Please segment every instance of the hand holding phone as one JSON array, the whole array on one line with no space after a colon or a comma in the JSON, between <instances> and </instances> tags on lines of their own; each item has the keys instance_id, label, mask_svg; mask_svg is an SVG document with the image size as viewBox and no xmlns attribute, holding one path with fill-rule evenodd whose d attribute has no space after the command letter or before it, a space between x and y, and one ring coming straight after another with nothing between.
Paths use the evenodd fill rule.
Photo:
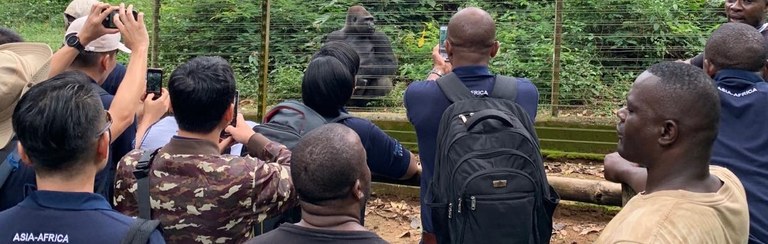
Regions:
<instances>
[{"instance_id":1,"label":"hand holding phone","mask_svg":"<svg viewBox=\"0 0 768 244\"><path fill-rule=\"evenodd\" d=\"M106 28L116 29L117 27L114 23L113 19L115 18L119 18L119 15L117 10L114 11L108 15L106 17L102 22L102 25ZM134 10L133 9L132 13L135 19L138 19L138 11Z\"/></svg>"},{"instance_id":2,"label":"hand holding phone","mask_svg":"<svg viewBox=\"0 0 768 244\"><path fill-rule=\"evenodd\" d=\"M153 100L159 98L161 94L162 82L163 77L163 73L162 69L152 68L147 68L146 89L146 95L154 94Z\"/></svg>"},{"instance_id":3,"label":"hand holding phone","mask_svg":"<svg viewBox=\"0 0 768 244\"><path fill-rule=\"evenodd\" d=\"M439 39L439 52L440 54L446 62L449 62L449 60L445 45L446 39L447 39L447 35L448 27L444 25L440 26Z\"/></svg>"}]
</instances>

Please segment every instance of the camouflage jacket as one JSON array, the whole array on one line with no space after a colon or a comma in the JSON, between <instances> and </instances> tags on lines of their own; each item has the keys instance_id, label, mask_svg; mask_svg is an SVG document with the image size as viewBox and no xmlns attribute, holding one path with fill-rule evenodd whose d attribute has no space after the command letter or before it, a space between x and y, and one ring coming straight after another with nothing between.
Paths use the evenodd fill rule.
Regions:
<instances>
[{"instance_id":1,"label":"camouflage jacket","mask_svg":"<svg viewBox=\"0 0 768 244\"><path fill-rule=\"evenodd\" d=\"M242 157L219 154L217 145L207 141L175 137L160 150L153 160L150 173L150 199L153 218L161 220L164 230L164 236L169 243L240 243L253 237L253 227L265 219L280 213L296 205L296 196L290 176L290 151L282 145L274 142L267 145L255 156L271 160L267 162L251 157ZM135 195L137 185L133 172L143 150L134 150L125 156L118 164L115 185L114 209L130 216L138 216L138 207ZM247 144L251 148L257 148L254 138Z\"/></svg>"}]
</instances>

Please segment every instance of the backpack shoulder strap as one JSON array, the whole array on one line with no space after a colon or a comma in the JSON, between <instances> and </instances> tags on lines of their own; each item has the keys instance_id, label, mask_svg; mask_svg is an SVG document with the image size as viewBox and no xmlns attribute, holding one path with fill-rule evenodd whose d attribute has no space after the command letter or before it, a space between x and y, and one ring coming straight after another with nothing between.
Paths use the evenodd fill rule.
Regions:
<instances>
[{"instance_id":1,"label":"backpack shoulder strap","mask_svg":"<svg viewBox=\"0 0 768 244\"><path fill-rule=\"evenodd\" d=\"M518 91L518 80L513 77L500 75L496 75L494 87L492 92L491 97L506 99L514 102L516 99Z\"/></svg>"},{"instance_id":2,"label":"backpack shoulder strap","mask_svg":"<svg viewBox=\"0 0 768 244\"><path fill-rule=\"evenodd\" d=\"M0 159L3 161L0 161L0 189L2 188L5 182L12 172L13 172L14 168L10 161L11 161L15 151L17 143L13 140L8 144L8 148L2 152L0 152Z\"/></svg>"},{"instance_id":3,"label":"backpack shoulder strap","mask_svg":"<svg viewBox=\"0 0 768 244\"><path fill-rule=\"evenodd\" d=\"M154 230L159 229L160 225L160 220L149 220L141 218L137 218L131 225L127 233L123 239L122 238L121 244L147 244Z\"/></svg>"},{"instance_id":4,"label":"backpack shoulder strap","mask_svg":"<svg viewBox=\"0 0 768 244\"><path fill-rule=\"evenodd\" d=\"M450 102L454 103L462 100L469 99L473 98L473 97L469 89L463 84L459 78L455 73L451 72L436 80L438 85Z\"/></svg>"},{"instance_id":5,"label":"backpack shoulder strap","mask_svg":"<svg viewBox=\"0 0 768 244\"><path fill-rule=\"evenodd\" d=\"M149 191L150 185L150 179L149 174L151 170L151 166L155 156L161 148L158 148L153 151L144 150L140 159L137 164L135 169L133 173L136 179L137 183L136 197L138 205L139 213L139 217L145 219L151 219L151 207Z\"/></svg>"},{"instance_id":6,"label":"backpack shoulder strap","mask_svg":"<svg viewBox=\"0 0 768 244\"><path fill-rule=\"evenodd\" d=\"M340 112L339 116L338 116L335 118L328 120L328 123L337 123L343 120L354 117L355 116L353 116L349 114L344 112Z\"/></svg>"}]
</instances>

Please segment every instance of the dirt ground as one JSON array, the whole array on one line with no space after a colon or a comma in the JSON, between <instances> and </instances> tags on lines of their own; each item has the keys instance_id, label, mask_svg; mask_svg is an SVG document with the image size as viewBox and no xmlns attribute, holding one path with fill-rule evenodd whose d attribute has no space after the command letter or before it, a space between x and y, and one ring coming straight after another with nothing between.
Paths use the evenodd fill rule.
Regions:
<instances>
[{"instance_id":1,"label":"dirt ground","mask_svg":"<svg viewBox=\"0 0 768 244\"><path fill-rule=\"evenodd\" d=\"M405 244L418 243L420 239L421 227L419 216L420 212L417 198L404 197L391 195L374 196L368 205L366 211L365 226L379 235L388 242ZM574 244L591 243L597 238L604 227L617 212L619 208L608 207L564 201L558 207L555 213L551 243L556 244Z\"/></svg>"},{"instance_id":2,"label":"dirt ground","mask_svg":"<svg viewBox=\"0 0 768 244\"><path fill-rule=\"evenodd\" d=\"M386 240L392 243L418 243L420 239L421 225L419 216L420 211L417 197L393 195L382 195L374 193L367 205L365 222L365 226L378 234ZM566 201L562 201L555 213L551 243L556 244L572 244L591 243L597 238L604 227L618 211L619 207L610 207ZM570 160L566 161L548 160L545 168L549 175L553 175L586 179L603 179L603 168L600 162L594 162L583 160Z\"/></svg>"}]
</instances>

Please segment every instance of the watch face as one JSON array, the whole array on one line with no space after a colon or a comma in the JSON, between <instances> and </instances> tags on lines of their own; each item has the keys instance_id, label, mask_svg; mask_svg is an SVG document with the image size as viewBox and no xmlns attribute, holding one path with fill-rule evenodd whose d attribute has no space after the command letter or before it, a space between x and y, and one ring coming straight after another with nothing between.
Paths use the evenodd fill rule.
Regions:
<instances>
[{"instance_id":1,"label":"watch face","mask_svg":"<svg viewBox=\"0 0 768 244\"><path fill-rule=\"evenodd\" d=\"M67 35L65 40L67 45L71 47L74 47L79 43L79 39L76 35L76 33L72 33Z\"/></svg>"}]
</instances>

